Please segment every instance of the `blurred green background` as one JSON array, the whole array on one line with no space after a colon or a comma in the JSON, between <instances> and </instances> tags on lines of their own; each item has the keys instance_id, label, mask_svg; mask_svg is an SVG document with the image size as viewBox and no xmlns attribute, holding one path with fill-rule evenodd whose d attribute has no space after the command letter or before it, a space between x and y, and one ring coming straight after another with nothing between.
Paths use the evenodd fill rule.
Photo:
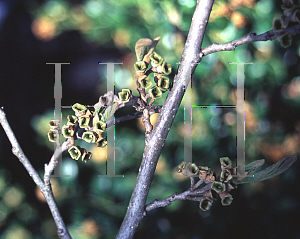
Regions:
<instances>
[{"instance_id":1,"label":"blurred green background","mask_svg":"<svg viewBox=\"0 0 300 239\"><path fill-rule=\"evenodd\" d=\"M120 62L124 64L115 66L115 95L123 88L130 88L137 97L133 76L135 59L134 46L137 39L161 37L156 50L173 68L171 80L175 75L188 32L196 0L151 1L137 0L104 1L94 0L83 1L79 0L60 1L26 0L0 1L0 71L1 75L0 102L23 150L41 176L43 176L43 165L50 160L54 146L47 139L48 123L53 118L54 102L53 98L54 66L44 64L54 62L71 64L62 66L63 106L69 106L78 103L93 106L106 91L106 66L99 66L97 62ZM300 39L296 35L290 48L282 48L277 41L259 42L238 47L234 52L222 52L204 56L192 79L192 105L236 105L236 66L229 62L253 62L245 66L246 144L246 163L265 157L268 166L288 155L299 155L300 127ZM223 207L218 199L208 212L202 212L195 201L175 201L171 206L150 211L138 229L135 238L159 238L194 239L217 238L300 238L300 190L296 184L299 180L299 162L283 174L265 182L241 186L232 192L234 200L231 206ZM133 120L115 125L116 175L125 175L119 178L97 177L105 174L106 149L98 148L83 142L75 142L93 153L92 159L87 163L72 160L67 152L63 154L63 173L72 177L51 178L53 190L63 217L74 239L114 238L123 220L136 179L144 148L144 128L141 120ZM0 239L39 239L57 238L56 228L47 205L28 174L12 153L8 139L1 127L0 145ZM216 0L203 43L203 48L215 42L223 43L239 38L251 32L264 33L272 28L272 20L281 16L280 1L264 0L242 0L220 1ZM193 107L193 162L219 172L219 158L226 156L236 160L236 114L234 108L205 108ZM170 131L158 164L147 202L164 198L176 192L181 192L189 188L189 180L174 177L174 167L183 161L184 127L184 104L182 104ZM134 112L134 108L117 111L116 118L130 112ZM62 109L63 124L68 114L74 114L68 109ZM167 93L154 104L163 104ZM154 124L158 114L151 116Z\"/></svg>"}]
</instances>

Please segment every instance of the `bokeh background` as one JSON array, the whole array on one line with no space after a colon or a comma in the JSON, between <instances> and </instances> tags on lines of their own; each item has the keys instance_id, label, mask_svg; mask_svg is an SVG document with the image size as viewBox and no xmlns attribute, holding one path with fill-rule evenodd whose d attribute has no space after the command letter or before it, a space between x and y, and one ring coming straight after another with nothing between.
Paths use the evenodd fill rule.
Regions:
<instances>
[{"instance_id":1,"label":"bokeh background","mask_svg":"<svg viewBox=\"0 0 300 239\"><path fill-rule=\"evenodd\" d=\"M54 66L45 63L71 63L62 67L62 84L63 88L62 105L67 106L77 103L92 105L106 92L106 66L99 66L97 62L113 62L124 63L115 67L115 94L123 88L130 88L137 97L133 78L135 58L134 49L135 42L141 38L162 36L156 50L173 68L172 79L177 69L188 32L196 0L171 0L167 1L125 0L112 1L88 0L24 0L0 1L0 74L1 78L0 95L0 105L4 107L7 118L23 150L41 176L43 176L43 165L50 160L54 146L47 139L48 123L53 118L54 102ZM234 52L221 52L204 57L193 76L192 85L192 105L236 105L236 66L229 62L253 62L245 67L246 126L246 164L265 157L267 167L287 155L299 155L300 127L300 39L297 35L289 48L282 48L277 41L259 42L238 47ZM267 181L241 186L232 193L234 200L231 206L223 207L218 199L209 211L204 212L199 209L197 202L185 201L175 201L170 207L153 210L147 214L134 238L183 239L231 238L300 238L300 218L299 161L284 173ZM72 160L67 152L63 154L63 173L72 177L51 178L53 190L63 217L73 238L77 239L114 238L123 219L134 186L144 147L144 129L141 120L133 120L115 125L116 174L125 177L113 178L97 177L105 174L106 149L80 142L75 142L93 153L92 159L87 163ZM56 228L47 204L24 168L11 152L11 146L2 128L0 132L0 239L44 239L57 238ZM203 48L215 42L223 43L239 38L251 32L262 33L271 29L273 19L281 16L280 1L264 0L216 0L203 44ZM193 162L219 172L219 158L227 156L236 161L236 114L234 108L195 108L193 110ZM164 198L176 192L181 192L189 188L189 180L174 176L174 167L183 161L184 110L183 103L171 129L158 164L147 202ZM123 109L116 113L116 117L135 111L132 109ZM62 119L65 124L67 115L73 112L63 108ZM166 94L154 104L162 104ZM157 114L150 117L154 124Z\"/></svg>"}]
</instances>

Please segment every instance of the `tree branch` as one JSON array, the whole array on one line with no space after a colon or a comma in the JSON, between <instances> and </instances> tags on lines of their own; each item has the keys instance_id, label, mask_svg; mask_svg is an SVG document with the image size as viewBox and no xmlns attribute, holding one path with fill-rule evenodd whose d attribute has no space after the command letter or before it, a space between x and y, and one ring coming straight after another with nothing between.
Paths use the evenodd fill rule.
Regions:
<instances>
[{"instance_id":1,"label":"tree branch","mask_svg":"<svg viewBox=\"0 0 300 239\"><path fill-rule=\"evenodd\" d=\"M12 145L12 152L19 160L23 165L35 183L39 188L43 194L49 207L58 229L58 234L61 239L72 239L61 216L53 195L50 183L50 181L48 185L45 184L37 172L33 167L30 162L25 155L20 146L7 120L2 106L0 109L0 122L8 138ZM52 158L57 157L55 153Z\"/></svg>"},{"instance_id":2,"label":"tree branch","mask_svg":"<svg viewBox=\"0 0 300 239\"><path fill-rule=\"evenodd\" d=\"M271 30L259 35L256 35L256 33L250 33L247 35L243 37L233 41L224 44L214 43L211 45L202 49L201 50L198 56L197 62L200 62L203 56L205 56L209 54L221 51L234 51L236 47L249 43L255 42L258 41L265 41L272 40L270 41L277 39L277 35L275 31ZM300 24L291 27L283 30L282 34L287 33L291 35L296 35L300 33Z\"/></svg>"},{"instance_id":3,"label":"tree branch","mask_svg":"<svg viewBox=\"0 0 300 239\"><path fill-rule=\"evenodd\" d=\"M54 169L58 163L58 159L61 154L65 151L69 149L70 147L74 145L74 138L69 138L71 139L66 140L61 146L57 147L51 159L50 160L49 164L45 164L44 167L45 172L44 175L44 182L46 186L49 185L50 185L50 179L52 172L53 174Z\"/></svg>"},{"instance_id":4,"label":"tree branch","mask_svg":"<svg viewBox=\"0 0 300 239\"><path fill-rule=\"evenodd\" d=\"M146 141L143 157L137 179L125 217L116 238L119 239L128 239L133 237L138 227L145 215L145 204L150 186L152 182L156 166L170 128L180 105L184 92L185 80L189 81L192 73L194 72L196 66L191 67L191 63L194 63L200 50L205 31L214 1L212 0L198 0L192 21L191 26L179 68L174 80L174 84L167 97L157 121L149 137L149 142Z\"/></svg>"},{"instance_id":5,"label":"tree branch","mask_svg":"<svg viewBox=\"0 0 300 239\"><path fill-rule=\"evenodd\" d=\"M155 200L147 205L145 209L145 212L161 207L166 207L170 205L171 203L172 202L176 200L183 200L200 201L202 197L198 197L205 194L211 190L211 182L204 187L195 191L196 188L191 187L182 193L181 194L175 193L172 195L162 200ZM198 183L199 182L203 183L203 181L201 180L197 181L198 186L201 186Z\"/></svg>"}]
</instances>

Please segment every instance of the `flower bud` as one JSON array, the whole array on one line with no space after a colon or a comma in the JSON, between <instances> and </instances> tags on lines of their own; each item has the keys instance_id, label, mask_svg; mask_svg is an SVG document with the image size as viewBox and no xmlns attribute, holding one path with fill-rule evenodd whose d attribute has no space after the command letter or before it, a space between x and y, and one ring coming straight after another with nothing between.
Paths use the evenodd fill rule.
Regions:
<instances>
[{"instance_id":1,"label":"flower bud","mask_svg":"<svg viewBox=\"0 0 300 239\"><path fill-rule=\"evenodd\" d=\"M155 52L153 52L150 56L151 61L151 65L154 67L158 66L156 65L161 65L163 62L163 58Z\"/></svg>"},{"instance_id":2,"label":"flower bud","mask_svg":"<svg viewBox=\"0 0 300 239\"><path fill-rule=\"evenodd\" d=\"M85 106L78 103L77 103L73 105L72 108L76 115L76 116L80 116L79 117L85 114L85 113L87 109Z\"/></svg>"},{"instance_id":3,"label":"flower bud","mask_svg":"<svg viewBox=\"0 0 300 239\"><path fill-rule=\"evenodd\" d=\"M97 142L97 147L102 147L102 148L106 146L107 144L107 140L103 138L101 140Z\"/></svg>"},{"instance_id":4,"label":"flower bud","mask_svg":"<svg viewBox=\"0 0 300 239\"><path fill-rule=\"evenodd\" d=\"M140 77L139 78L138 80L141 85L141 87L146 88L148 88L152 86L152 82L150 78L148 76L144 75Z\"/></svg>"},{"instance_id":5,"label":"flower bud","mask_svg":"<svg viewBox=\"0 0 300 239\"><path fill-rule=\"evenodd\" d=\"M157 85L162 91L164 91L168 90L170 86L170 82L168 77L164 76L162 77L159 79L158 78Z\"/></svg>"},{"instance_id":6,"label":"flower bud","mask_svg":"<svg viewBox=\"0 0 300 239\"><path fill-rule=\"evenodd\" d=\"M149 91L150 96L154 99L156 99L161 98L162 94L162 92L157 86L153 86L155 87L152 87Z\"/></svg>"},{"instance_id":7,"label":"flower bud","mask_svg":"<svg viewBox=\"0 0 300 239\"><path fill-rule=\"evenodd\" d=\"M78 120L78 118L76 116L72 115L68 115L67 118L68 120L67 125L75 125Z\"/></svg>"},{"instance_id":8,"label":"flower bud","mask_svg":"<svg viewBox=\"0 0 300 239\"><path fill-rule=\"evenodd\" d=\"M220 158L220 160L221 166L229 168L233 166L232 165L231 160L227 157L224 157Z\"/></svg>"},{"instance_id":9,"label":"flower bud","mask_svg":"<svg viewBox=\"0 0 300 239\"><path fill-rule=\"evenodd\" d=\"M82 139L89 143L94 143L98 140L98 136L99 137L97 133L93 131L86 131L88 132L84 132L82 136Z\"/></svg>"},{"instance_id":10,"label":"flower bud","mask_svg":"<svg viewBox=\"0 0 300 239\"><path fill-rule=\"evenodd\" d=\"M95 125L94 129L102 132L105 131L106 127L106 123L102 121L98 121Z\"/></svg>"},{"instance_id":11,"label":"flower bud","mask_svg":"<svg viewBox=\"0 0 300 239\"><path fill-rule=\"evenodd\" d=\"M48 133L48 138L50 142L57 142L57 141L59 138L59 134L57 129L50 129Z\"/></svg>"},{"instance_id":12,"label":"flower bud","mask_svg":"<svg viewBox=\"0 0 300 239\"><path fill-rule=\"evenodd\" d=\"M284 24L282 20L283 19L275 19L273 22L273 29L275 32L279 32L283 30L284 26Z\"/></svg>"},{"instance_id":13,"label":"flower bud","mask_svg":"<svg viewBox=\"0 0 300 239\"><path fill-rule=\"evenodd\" d=\"M58 120L51 120L49 123L50 128L54 129L58 127L59 127L60 123L60 121Z\"/></svg>"},{"instance_id":14,"label":"flower bud","mask_svg":"<svg viewBox=\"0 0 300 239\"><path fill-rule=\"evenodd\" d=\"M70 155L73 159L78 160L81 156L84 151L84 149L79 146L72 146L68 151Z\"/></svg>"},{"instance_id":15,"label":"flower bud","mask_svg":"<svg viewBox=\"0 0 300 239\"><path fill-rule=\"evenodd\" d=\"M220 193L219 195L221 199L221 203L223 206L227 206L231 204L233 200L232 194L231 196L228 192L222 192L224 193Z\"/></svg>"},{"instance_id":16,"label":"flower bud","mask_svg":"<svg viewBox=\"0 0 300 239\"><path fill-rule=\"evenodd\" d=\"M227 182L232 179L232 177L231 173L228 169L224 168L226 169L223 169L220 176L220 180L223 182Z\"/></svg>"},{"instance_id":17,"label":"flower bud","mask_svg":"<svg viewBox=\"0 0 300 239\"><path fill-rule=\"evenodd\" d=\"M118 93L120 99L123 103L127 103L129 101L132 94L131 90L127 89L123 89L121 90L123 91Z\"/></svg>"},{"instance_id":18,"label":"flower bud","mask_svg":"<svg viewBox=\"0 0 300 239\"><path fill-rule=\"evenodd\" d=\"M214 181L211 186L211 188L217 192L218 193L225 191L226 187L226 185L224 183L216 181Z\"/></svg>"},{"instance_id":19,"label":"flower bud","mask_svg":"<svg viewBox=\"0 0 300 239\"><path fill-rule=\"evenodd\" d=\"M92 153L87 151L86 149L82 155L82 161L86 162L85 163L89 160L91 159L92 155Z\"/></svg>"},{"instance_id":20,"label":"flower bud","mask_svg":"<svg viewBox=\"0 0 300 239\"><path fill-rule=\"evenodd\" d=\"M199 204L199 208L203 210L204 211L205 211L209 210L212 205L213 201L212 199L206 197L202 197L200 202Z\"/></svg>"},{"instance_id":21,"label":"flower bud","mask_svg":"<svg viewBox=\"0 0 300 239\"><path fill-rule=\"evenodd\" d=\"M142 73L146 71L147 70L147 66L145 62L141 61L138 62L137 61L134 65L134 69L135 67L136 72Z\"/></svg>"},{"instance_id":22,"label":"flower bud","mask_svg":"<svg viewBox=\"0 0 300 239\"><path fill-rule=\"evenodd\" d=\"M74 136L74 130L72 126L70 125L64 125L62 128L62 133L65 138L70 138Z\"/></svg>"},{"instance_id":23,"label":"flower bud","mask_svg":"<svg viewBox=\"0 0 300 239\"><path fill-rule=\"evenodd\" d=\"M79 127L81 128L85 128L89 127L90 119L90 117L82 116L81 118L80 116L79 123Z\"/></svg>"},{"instance_id":24,"label":"flower bud","mask_svg":"<svg viewBox=\"0 0 300 239\"><path fill-rule=\"evenodd\" d=\"M280 43L282 47L286 48L290 46L292 42L292 36L288 34L283 34L285 35L282 35L277 38Z\"/></svg>"},{"instance_id":25,"label":"flower bud","mask_svg":"<svg viewBox=\"0 0 300 239\"><path fill-rule=\"evenodd\" d=\"M179 173L181 173L185 167L186 163L184 160L183 162L182 162L177 166L176 171Z\"/></svg>"}]
</instances>

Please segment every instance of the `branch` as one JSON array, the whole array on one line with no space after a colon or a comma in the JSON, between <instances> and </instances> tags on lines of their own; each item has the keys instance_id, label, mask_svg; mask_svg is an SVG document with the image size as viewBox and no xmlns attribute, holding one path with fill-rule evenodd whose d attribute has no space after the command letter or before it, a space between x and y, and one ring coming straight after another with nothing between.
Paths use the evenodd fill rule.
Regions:
<instances>
[{"instance_id":1,"label":"branch","mask_svg":"<svg viewBox=\"0 0 300 239\"><path fill-rule=\"evenodd\" d=\"M50 183L46 186L43 181L37 172L33 167L23 152L10 126L7 120L2 106L0 109L0 122L8 138L12 145L12 152L19 160L23 165L35 183L39 188L43 194L46 200L49 207L58 229L58 234L61 239L72 239L69 233L61 216L53 195Z\"/></svg>"},{"instance_id":2,"label":"branch","mask_svg":"<svg viewBox=\"0 0 300 239\"><path fill-rule=\"evenodd\" d=\"M58 163L58 159L61 154L65 151L69 149L70 147L74 145L74 138L69 138L71 139L66 140L61 146L57 147L51 159L50 160L49 164L45 164L44 167L45 172L44 175L44 182L46 186L50 185L50 179L52 172L53 174L54 169Z\"/></svg>"},{"instance_id":3,"label":"branch","mask_svg":"<svg viewBox=\"0 0 300 239\"><path fill-rule=\"evenodd\" d=\"M197 62L200 62L201 58L209 54L221 51L234 51L236 47L249 43L255 42L258 41L265 41L272 40L270 41L277 39L277 35L275 31L271 30L259 35L256 35L256 33L250 33L247 35L243 37L233 41L224 44L214 43L211 45L202 49L201 50L198 56ZM284 29L282 33L281 34L287 33L291 35L295 35L300 34L300 24L299 24L292 27Z\"/></svg>"},{"instance_id":4,"label":"branch","mask_svg":"<svg viewBox=\"0 0 300 239\"><path fill-rule=\"evenodd\" d=\"M192 21L191 26L179 68L174 80L174 84L167 97L157 121L149 137L148 143L145 146L143 157L137 179L125 217L116 238L119 239L128 239L133 237L138 227L145 215L145 204L149 190L154 174L157 163L169 131L179 107L184 94L184 89L186 78L187 80L187 84L190 79L191 75L194 71L196 66L191 67L191 63L195 62L197 58L197 53L199 53L203 38L214 0L198 0L194 15Z\"/></svg>"},{"instance_id":5,"label":"branch","mask_svg":"<svg viewBox=\"0 0 300 239\"><path fill-rule=\"evenodd\" d=\"M191 187L184 192L180 194L176 193L162 200L155 200L147 205L145 209L145 212L161 207L166 207L170 205L171 203L172 202L176 200L181 200L200 201L202 197L198 197L205 194L211 190L211 182L204 187L195 191L196 188ZM204 183L202 182L204 181L200 180L197 182L198 186L200 186L200 183L198 184L198 182L199 182ZM192 196L197 196L195 197Z\"/></svg>"}]
</instances>

